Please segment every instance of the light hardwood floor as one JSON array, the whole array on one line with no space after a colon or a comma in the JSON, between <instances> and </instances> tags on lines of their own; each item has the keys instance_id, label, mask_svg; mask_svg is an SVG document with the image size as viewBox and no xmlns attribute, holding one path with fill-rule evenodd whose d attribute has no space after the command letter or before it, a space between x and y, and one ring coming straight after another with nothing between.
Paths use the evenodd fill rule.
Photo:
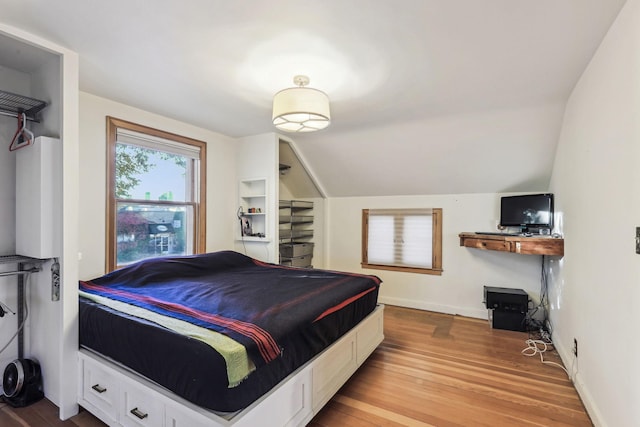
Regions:
<instances>
[{"instance_id":1,"label":"light hardwood floor","mask_svg":"<svg viewBox=\"0 0 640 427\"><path fill-rule=\"evenodd\" d=\"M573 385L562 369L541 363L539 357L525 357L521 353L529 334L517 332L492 329L482 320L387 306L385 310L385 340L365 364L314 419L310 426L455 426L592 426L591 422ZM547 352L544 360L560 362L558 355Z\"/></svg>"},{"instance_id":2,"label":"light hardwood floor","mask_svg":"<svg viewBox=\"0 0 640 427\"><path fill-rule=\"evenodd\" d=\"M409 309L387 306L385 310L385 340L362 367L311 422L309 427L418 426L587 426L592 425L572 384L562 369L541 363L539 357L525 357L521 353L528 335L524 333L491 329L486 321ZM0 404L0 427L42 426L95 427L104 425L85 411L65 422L57 420L57 407L44 400L26 408L15 409ZM547 352L544 359L559 362L559 357L552 352Z\"/></svg>"}]
</instances>

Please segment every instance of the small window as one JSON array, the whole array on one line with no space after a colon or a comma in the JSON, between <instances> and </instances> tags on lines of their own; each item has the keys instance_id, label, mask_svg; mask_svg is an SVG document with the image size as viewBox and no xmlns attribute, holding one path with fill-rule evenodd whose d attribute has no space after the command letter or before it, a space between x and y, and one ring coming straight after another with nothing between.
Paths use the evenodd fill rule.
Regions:
<instances>
[{"instance_id":1,"label":"small window","mask_svg":"<svg viewBox=\"0 0 640 427\"><path fill-rule=\"evenodd\" d=\"M363 209L362 214L362 267L367 268L400 271L427 274L442 275L442 208L428 209Z\"/></svg>"},{"instance_id":2,"label":"small window","mask_svg":"<svg viewBox=\"0 0 640 427\"><path fill-rule=\"evenodd\" d=\"M206 146L203 142L108 117L107 121L108 157L107 246L107 271L111 271L121 266L147 258L172 255L187 255L203 252L205 243L205 170Z\"/></svg>"}]
</instances>

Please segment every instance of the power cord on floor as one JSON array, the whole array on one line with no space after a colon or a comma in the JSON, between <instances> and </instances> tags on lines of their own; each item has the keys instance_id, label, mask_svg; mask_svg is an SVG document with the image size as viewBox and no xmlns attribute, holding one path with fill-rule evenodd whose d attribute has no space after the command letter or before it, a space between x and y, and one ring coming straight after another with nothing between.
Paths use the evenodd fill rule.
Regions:
<instances>
[{"instance_id":1,"label":"power cord on floor","mask_svg":"<svg viewBox=\"0 0 640 427\"><path fill-rule=\"evenodd\" d=\"M533 328L534 324L528 324L526 325L531 326L528 330L529 335L529 339L534 341L539 340L544 342L550 345L553 345L551 333L540 324L536 325L538 326Z\"/></svg>"},{"instance_id":2,"label":"power cord on floor","mask_svg":"<svg viewBox=\"0 0 640 427\"><path fill-rule=\"evenodd\" d=\"M541 265L541 278L540 301L538 305L529 310L525 319L526 325L531 337L525 341L526 347L520 352L526 356L531 357L539 355L541 363L555 366L561 368L572 382L575 373L576 359L574 358L571 367L571 373L561 364L544 359L544 353L554 347L549 321L548 272L547 257L543 255ZM540 311L539 319L533 318Z\"/></svg>"},{"instance_id":3,"label":"power cord on floor","mask_svg":"<svg viewBox=\"0 0 640 427\"><path fill-rule=\"evenodd\" d=\"M541 363L555 366L560 368L565 371L568 377L571 378L570 374L565 367L558 363L550 361L544 360L544 353L554 344L539 340L529 339L524 342L528 346L523 349L521 353L526 356L532 357L539 354Z\"/></svg>"}]
</instances>

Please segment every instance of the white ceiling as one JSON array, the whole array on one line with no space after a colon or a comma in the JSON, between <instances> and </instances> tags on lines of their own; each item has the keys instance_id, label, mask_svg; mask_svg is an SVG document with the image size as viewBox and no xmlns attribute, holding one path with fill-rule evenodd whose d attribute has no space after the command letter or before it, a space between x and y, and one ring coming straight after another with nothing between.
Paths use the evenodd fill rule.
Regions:
<instances>
[{"instance_id":1,"label":"white ceiling","mask_svg":"<svg viewBox=\"0 0 640 427\"><path fill-rule=\"evenodd\" d=\"M48 39L80 53L80 86L82 90L235 137L271 132L271 101L274 93L291 85L294 74L308 74L312 87L326 91L332 102L332 124L326 131L292 137L328 196L465 193L545 190L548 183L566 99L626 0L268 0L109 0L0 0L0 21Z\"/></svg>"}]
</instances>

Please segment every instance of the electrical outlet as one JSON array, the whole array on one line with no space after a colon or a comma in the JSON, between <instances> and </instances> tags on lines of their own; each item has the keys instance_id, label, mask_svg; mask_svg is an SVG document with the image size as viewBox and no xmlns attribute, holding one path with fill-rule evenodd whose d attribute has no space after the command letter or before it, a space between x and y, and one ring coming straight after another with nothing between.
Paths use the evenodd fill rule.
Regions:
<instances>
[{"instance_id":1,"label":"electrical outlet","mask_svg":"<svg viewBox=\"0 0 640 427\"><path fill-rule=\"evenodd\" d=\"M573 353L576 358L578 357L578 343L576 338L574 338Z\"/></svg>"},{"instance_id":2,"label":"electrical outlet","mask_svg":"<svg viewBox=\"0 0 640 427\"><path fill-rule=\"evenodd\" d=\"M636 253L639 254L640 254L640 227L636 227L636 238L635 236L636 244Z\"/></svg>"}]
</instances>

